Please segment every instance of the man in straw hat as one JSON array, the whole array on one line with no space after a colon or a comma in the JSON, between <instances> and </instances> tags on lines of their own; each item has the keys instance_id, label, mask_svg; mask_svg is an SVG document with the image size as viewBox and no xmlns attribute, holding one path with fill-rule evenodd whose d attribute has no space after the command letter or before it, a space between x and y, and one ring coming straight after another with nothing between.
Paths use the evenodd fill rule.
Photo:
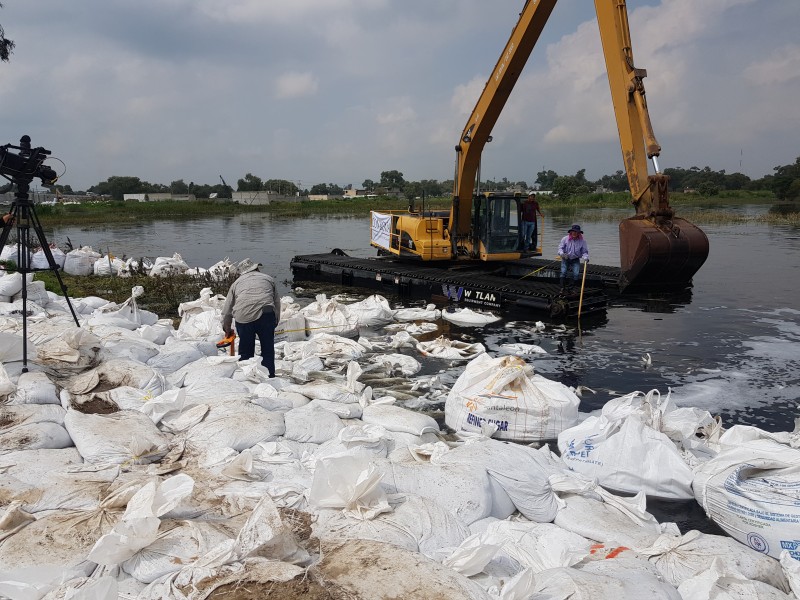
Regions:
<instances>
[{"instance_id":1,"label":"man in straw hat","mask_svg":"<svg viewBox=\"0 0 800 600\"><path fill-rule=\"evenodd\" d=\"M567 274L570 273L573 283L577 283L580 276L580 264L589 261L589 253L588 246L584 238L580 225L574 223L568 231L568 234L561 239L558 249L558 254L561 259L561 271L560 275L561 293L565 292L565 286Z\"/></svg>"},{"instance_id":2,"label":"man in straw hat","mask_svg":"<svg viewBox=\"0 0 800 600\"><path fill-rule=\"evenodd\" d=\"M274 279L268 275L259 271L260 264L245 258L238 266L239 276L231 286L222 309L222 327L227 337L233 333L232 321L235 321L235 328L239 338L239 360L251 359L255 354L255 340L257 336L261 347L262 365L268 369L270 377L275 377L274 344L274 334L276 326L280 319L280 300L277 293Z\"/></svg>"}]
</instances>

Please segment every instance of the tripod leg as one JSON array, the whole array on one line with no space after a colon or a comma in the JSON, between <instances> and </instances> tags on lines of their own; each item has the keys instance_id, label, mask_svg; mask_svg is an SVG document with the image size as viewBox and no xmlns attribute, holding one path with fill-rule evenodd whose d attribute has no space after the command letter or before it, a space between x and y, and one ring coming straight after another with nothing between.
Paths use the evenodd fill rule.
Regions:
<instances>
[{"instance_id":1,"label":"tripod leg","mask_svg":"<svg viewBox=\"0 0 800 600\"><path fill-rule=\"evenodd\" d=\"M78 318L67 293L67 288L60 274L60 267L55 261L48 243L46 239L34 206L30 204L29 211L30 222L36 234L43 252L48 262L49 268L55 275L59 283L62 292L75 322L76 326L81 327Z\"/></svg>"}]
</instances>

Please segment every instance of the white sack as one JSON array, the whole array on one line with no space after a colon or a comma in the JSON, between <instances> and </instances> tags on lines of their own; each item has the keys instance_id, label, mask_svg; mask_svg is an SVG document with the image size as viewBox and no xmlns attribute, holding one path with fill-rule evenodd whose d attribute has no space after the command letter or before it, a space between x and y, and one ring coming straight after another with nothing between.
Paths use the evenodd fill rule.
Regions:
<instances>
[{"instance_id":1,"label":"white sack","mask_svg":"<svg viewBox=\"0 0 800 600\"><path fill-rule=\"evenodd\" d=\"M363 408L362 417L363 422L369 424L380 425L390 431L403 432L419 436L425 433L439 433L438 423L430 416L398 406L390 404L372 404Z\"/></svg>"},{"instance_id":2,"label":"white sack","mask_svg":"<svg viewBox=\"0 0 800 600\"><path fill-rule=\"evenodd\" d=\"M276 327L274 334L274 338L275 342L286 341L301 341L306 339L306 322L305 315L299 314L284 318L283 308L281 314L282 318Z\"/></svg>"},{"instance_id":3,"label":"white sack","mask_svg":"<svg viewBox=\"0 0 800 600\"><path fill-rule=\"evenodd\" d=\"M300 311L305 319L307 332L312 335L322 332L331 334L348 335L354 335L356 331L349 321L349 313L347 307L332 299L328 300L324 294L316 296L316 301L308 305Z\"/></svg>"},{"instance_id":4,"label":"white sack","mask_svg":"<svg viewBox=\"0 0 800 600\"><path fill-rule=\"evenodd\" d=\"M362 301L347 305L347 310L349 314L349 323L355 327L379 327L391 323L394 319L394 312L385 297L378 295L372 295Z\"/></svg>"},{"instance_id":5,"label":"white sack","mask_svg":"<svg viewBox=\"0 0 800 600\"><path fill-rule=\"evenodd\" d=\"M420 320L425 321L434 321L441 318L441 311L437 309L434 304L429 304L424 308L405 308L397 309L394 314L394 320L402 322L407 322Z\"/></svg>"},{"instance_id":6,"label":"white sack","mask_svg":"<svg viewBox=\"0 0 800 600\"><path fill-rule=\"evenodd\" d=\"M716 558L708 569L681 583L677 589L684 599L701 600L738 600L742 599L755 600L792 600L793 596L788 595L773 587L760 581L749 580L731 565L727 565Z\"/></svg>"},{"instance_id":7,"label":"white sack","mask_svg":"<svg viewBox=\"0 0 800 600\"><path fill-rule=\"evenodd\" d=\"M417 343L416 347L422 355L437 358L449 360L470 360L480 354L485 353L485 347L479 343L475 343L471 344L457 340L450 340L443 335L431 341Z\"/></svg>"},{"instance_id":8,"label":"white sack","mask_svg":"<svg viewBox=\"0 0 800 600\"><path fill-rule=\"evenodd\" d=\"M500 317L488 312L474 311L468 308L454 310L453 312L447 311L442 311L442 318L450 322L460 326L482 326L493 323L500 320Z\"/></svg>"},{"instance_id":9,"label":"white sack","mask_svg":"<svg viewBox=\"0 0 800 600\"><path fill-rule=\"evenodd\" d=\"M533 369L517 357L492 358L483 353L469 363L452 388L445 403L445 421L453 430L480 433L487 427L497 427L494 438L528 442L554 439L565 429L577 424L579 399L567 386L533 374Z\"/></svg>"},{"instance_id":10,"label":"white sack","mask_svg":"<svg viewBox=\"0 0 800 600\"><path fill-rule=\"evenodd\" d=\"M68 410L64 420L65 427L85 461L91 463L134 464L145 464L158 461L168 452L169 438L158 430L152 420L146 415L138 411L126 410L104 415L96 414L85 414L75 410Z\"/></svg>"},{"instance_id":11,"label":"white sack","mask_svg":"<svg viewBox=\"0 0 800 600\"><path fill-rule=\"evenodd\" d=\"M800 450L766 439L747 442L726 450L697 468L692 484L696 499L710 517L732 537L758 551L778 559L783 549L797 552L800 536Z\"/></svg>"},{"instance_id":12,"label":"white sack","mask_svg":"<svg viewBox=\"0 0 800 600\"><path fill-rule=\"evenodd\" d=\"M40 372L32 371L20 374L17 384L15 393L11 401L12 404L59 404L60 400L55 386L45 372ZM2 385L3 368L0 364L0 396L3 396Z\"/></svg>"},{"instance_id":13,"label":"white sack","mask_svg":"<svg viewBox=\"0 0 800 600\"><path fill-rule=\"evenodd\" d=\"M237 401L230 401L217 406L212 406L202 421L191 427L187 433L187 441L200 448L230 448L239 451L249 448L260 442L274 441L285 432L285 427L283 414L269 411L249 402Z\"/></svg>"},{"instance_id":14,"label":"white sack","mask_svg":"<svg viewBox=\"0 0 800 600\"><path fill-rule=\"evenodd\" d=\"M742 544L730 537L706 534L693 530L679 537L666 534L659 537L651 548L637 548L638 553L648 557L667 582L677 587L683 582L709 569L714 561L720 561L725 567L734 569L749 579L764 582L785 592L789 592L789 584L779 563L773 559Z\"/></svg>"},{"instance_id":15,"label":"white sack","mask_svg":"<svg viewBox=\"0 0 800 600\"><path fill-rule=\"evenodd\" d=\"M335 438L345 426L337 414L318 405L308 404L308 405L290 410L284 413L285 429L284 437L291 440L302 442L322 443Z\"/></svg>"},{"instance_id":16,"label":"white sack","mask_svg":"<svg viewBox=\"0 0 800 600\"><path fill-rule=\"evenodd\" d=\"M64 265L64 272L70 275L81 276L85 276L93 274L93 267L96 260L100 258L100 254L96 252L90 247L84 247L68 252L65 258Z\"/></svg>"}]
</instances>

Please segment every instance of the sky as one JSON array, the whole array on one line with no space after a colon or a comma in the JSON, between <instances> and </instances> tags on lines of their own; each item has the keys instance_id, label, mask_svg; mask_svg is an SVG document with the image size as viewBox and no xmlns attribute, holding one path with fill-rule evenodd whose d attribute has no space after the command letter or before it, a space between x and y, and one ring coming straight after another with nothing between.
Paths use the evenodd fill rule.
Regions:
<instances>
[{"instance_id":1,"label":"sky","mask_svg":"<svg viewBox=\"0 0 800 600\"><path fill-rule=\"evenodd\" d=\"M452 179L457 139L521 12L524 0L116 0L2 0L0 23L17 46L9 63L0 63L0 144L17 144L24 133L53 154L48 162L74 190L85 189L112 176L135 176L152 183L188 182L216 185L220 175L232 186L248 172L265 179L286 179L307 190L317 183L360 186L365 179L379 180L382 171L399 170L408 181ZM645 84L652 123L661 148L660 168L697 166L760 178L800 157L800 4L795 0L627 0L635 66L648 70ZM534 182L541 169L569 176L584 168L590 180L623 168L593 5L589 0L562 0L556 7L482 153L482 179Z\"/></svg>"}]
</instances>

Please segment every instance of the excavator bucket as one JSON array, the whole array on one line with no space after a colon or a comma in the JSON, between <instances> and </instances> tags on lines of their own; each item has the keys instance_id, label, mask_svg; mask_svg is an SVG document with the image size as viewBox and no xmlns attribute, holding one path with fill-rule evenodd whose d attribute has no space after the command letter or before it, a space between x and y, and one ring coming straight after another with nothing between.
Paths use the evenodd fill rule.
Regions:
<instances>
[{"instance_id":1,"label":"excavator bucket","mask_svg":"<svg viewBox=\"0 0 800 600\"><path fill-rule=\"evenodd\" d=\"M649 289L658 288L675 288L687 286L694 275L704 263L709 253L709 243L706 234L699 228L690 222L678 217L667 219L638 215L624 220L620 224L620 258L621 270L620 289L645 287Z\"/></svg>"}]
</instances>

